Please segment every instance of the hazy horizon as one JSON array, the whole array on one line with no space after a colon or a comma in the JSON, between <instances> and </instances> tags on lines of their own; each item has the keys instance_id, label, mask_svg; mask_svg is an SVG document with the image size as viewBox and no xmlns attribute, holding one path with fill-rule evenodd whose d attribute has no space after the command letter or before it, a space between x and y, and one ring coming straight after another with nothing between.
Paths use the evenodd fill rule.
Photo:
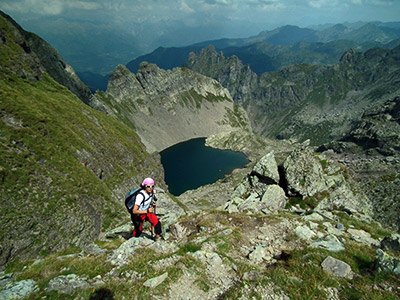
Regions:
<instances>
[{"instance_id":1,"label":"hazy horizon","mask_svg":"<svg viewBox=\"0 0 400 300\"><path fill-rule=\"evenodd\" d=\"M120 0L114 1L94 0L0 0L0 9L10 16L26 30L33 32L43 38L59 51L65 57L72 61L79 60L79 54L83 57L101 57L105 61L109 56L123 64L139 56L150 52L159 47L185 46L204 41L225 38L237 38L254 36L262 31L271 30L284 25L293 25L306 28L314 25L362 22L400 22L400 1L390 0L310 0L306 1L292 0L149 0ZM113 63L109 62L107 69L112 68Z\"/></svg>"}]
</instances>

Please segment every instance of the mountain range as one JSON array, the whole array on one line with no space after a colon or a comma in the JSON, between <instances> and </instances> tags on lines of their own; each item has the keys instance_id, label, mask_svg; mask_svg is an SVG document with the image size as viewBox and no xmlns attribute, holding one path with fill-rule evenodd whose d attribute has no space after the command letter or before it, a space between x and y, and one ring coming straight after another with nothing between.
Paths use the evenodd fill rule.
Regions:
<instances>
[{"instance_id":1,"label":"mountain range","mask_svg":"<svg viewBox=\"0 0 400 300\"><path fill-rule=\"evenodd\" d=\"M246 299L267 295L279 299L311 299L315 298L346 299L394 299L399 296L398 268L400 217L399 86L400 46L386 48L376 47L363 51L348 48L334 64L291 64L273 72L258 74L236 56L227 56L212 45L190 53L184 65L167 70L143 61L135 74L121 64L110 74L106 90L93 93L80 81L73 70L45 40L24 30L3 12L0 16L0 95L0 182L0 270L0 297L41 299L45 297L64 298L115 298L202 299ZM219 148L243 151L250 159L249 165L228 175L218 182L174 197L168 193L159 151L181 141L201 136L207 137L207 144ZM147 234L137 240L132 238L131 222L123 204L124 195L149 175L156 180L160 198L158 213L163 224L164 240L153 242ZM311 39L316 38L309 29L300 36Z\"/></svg>"},{"instance_id":2,"label":"mountain range","mask_svg":"<svg viewBox=\"0 0 400 300\"><path fill-rule=\"evenodd\" d=\"M275 71L284 66L295 63L328 64L336 63L344 52L351 48L362 52L374 47L393 48L400 44L400 35L397 23L388 25L370 23L354 28L348 27L342 24L337 24L319 31L307 28L287 25L271 31L265 31L253 37L237 39L224 39L207 41L184 47L158 48L151 53L140 56L126 64L132 72L136 72L139 65L142 61L152 62L165 69L171 69L177 66L183 66L188 58L189 53L194 51L198 52L203 48L211 45L215 47L217 51L223 51L225 56L237 56L245 65L249 64L251 69L259 75L265 72Z\"/></svg>"}]
</instances>

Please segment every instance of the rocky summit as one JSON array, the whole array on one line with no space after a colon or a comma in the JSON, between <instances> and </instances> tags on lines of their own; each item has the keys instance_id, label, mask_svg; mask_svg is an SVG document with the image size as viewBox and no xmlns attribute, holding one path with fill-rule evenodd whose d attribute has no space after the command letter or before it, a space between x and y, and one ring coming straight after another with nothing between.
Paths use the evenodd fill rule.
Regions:
<instances>
[{"instance_id":1,"label":"rocky summit","mask_svg":"<svg viewBox=\"0 0 400 300\"><path fill-rule=\"evenodd\" d=\"M121 65L117 67L111 75L106 92L97 92L89 104L93 107L105 112L135 129L149 152L160 151L175 144L192 138L203 137L222 132L243 129L250 130L250 125L246 114L242 107L233 102L227 89L223 88L217 81L184 68L176 68L169 71L160 69L155 64L142 63L137 74L133 74L125 67Z\"/></svg>"}]
</instances>

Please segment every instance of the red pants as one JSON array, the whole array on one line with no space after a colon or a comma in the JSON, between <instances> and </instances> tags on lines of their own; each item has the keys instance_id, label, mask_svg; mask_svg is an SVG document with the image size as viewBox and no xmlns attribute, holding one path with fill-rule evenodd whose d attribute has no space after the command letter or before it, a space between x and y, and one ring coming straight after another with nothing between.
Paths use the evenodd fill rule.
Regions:
<instances>
[{"instance_id":1,"label":"red pants","mask_svg":"<svg viewBox=\"0 0 400 300\"><path fill-rule=\"evenodd\" d=\"M147 213L145 214L136 215L132 214L131 217L132 221L134 225L134 229L133 234L135 237L139 237L141 235L142 231L143 223L145 220L150 222L154 228L156 234L159 235L161 234L161 224L158 219L156 215L153 213Z\"/></svg>"}]
</instances>

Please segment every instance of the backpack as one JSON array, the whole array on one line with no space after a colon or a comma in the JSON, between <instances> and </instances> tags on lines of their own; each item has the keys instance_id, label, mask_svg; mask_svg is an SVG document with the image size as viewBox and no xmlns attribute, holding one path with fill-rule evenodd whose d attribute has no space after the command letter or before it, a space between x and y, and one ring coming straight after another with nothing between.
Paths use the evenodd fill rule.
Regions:
<instances>
[{"instance_id":1,"label":"backpack","mask_svg":"<svg viewBox=\"0 0 400 300\"><path fill-rule=\"evenodd\" d=\"M132 210L135 204L136 197L142 190L142 188L137 188L135 189L130 191L125 197L125 206L130 214L132 214Z\"/></svg>"}]
</instances>

